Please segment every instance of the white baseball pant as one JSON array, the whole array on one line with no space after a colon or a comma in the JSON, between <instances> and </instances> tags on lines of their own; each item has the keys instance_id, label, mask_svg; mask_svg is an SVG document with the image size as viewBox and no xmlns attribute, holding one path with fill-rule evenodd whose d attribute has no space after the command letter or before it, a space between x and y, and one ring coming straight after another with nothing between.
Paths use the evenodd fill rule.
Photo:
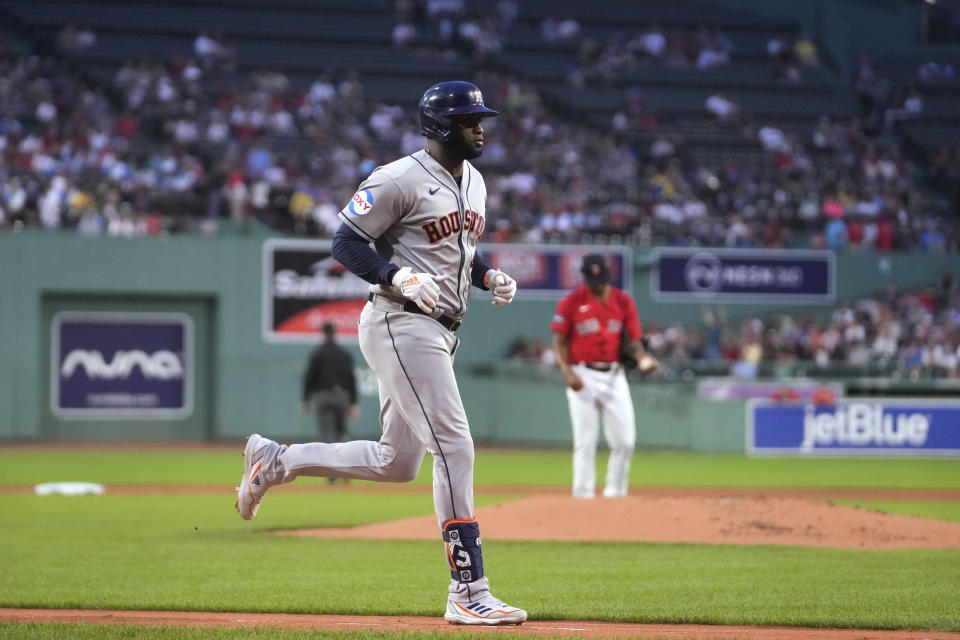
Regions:
<instances>
[{"instance_id":1,"label":"white baseball pant","mask_svg":"<svg viewBox=\"0 0 960 640\"><path fill-rule=\"evenodd\" d=\"M580 391L566 390L571 419L573 436L573 496L578 497L595 497L595 462L599 427L602 422L605 440L610 450L603 497L622 497L627 495L629 470L636 440L635 414L626 377L622 367L616 363L611 371L604 372L591 369L582 364L571 365L573 370L583 382L583 387Z\"/></svg>"}]
</instances>

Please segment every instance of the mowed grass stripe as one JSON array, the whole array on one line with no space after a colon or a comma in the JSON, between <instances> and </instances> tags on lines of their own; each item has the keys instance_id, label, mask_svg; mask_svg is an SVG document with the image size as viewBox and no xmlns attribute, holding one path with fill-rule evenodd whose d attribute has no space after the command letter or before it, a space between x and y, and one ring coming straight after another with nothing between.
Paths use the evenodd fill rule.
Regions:
<instances>
[{"instance_id":1,"label":"mowed grass stripe","mask_svg":"<svg viewBox=\"0 0 960 640\"><path fill-rule=\"evenodd\" d=\"M629 479L632 486L723 487L760 487L960 489L960 463L947 459L857 458L755 458L734 454L655 453L640 452L634 458ZM98 451L85 447L77 450L12 447L6 457L0 485L26 485L58 481L81 481L111 484L236 484L243 469L239 443L235 451L221 447L190 450L166 449L117 449ZM475 481L478 485L512 485L569 486L572 478L570 451L540 451L479 449L476 456ZM432 459L428 455L414 484L429 485L432 481ZM606 453L600 452L597 474L601 483L605 471ZM297 483L308 483L316 479L300 478Z\"/></svg>"}]
</instances>

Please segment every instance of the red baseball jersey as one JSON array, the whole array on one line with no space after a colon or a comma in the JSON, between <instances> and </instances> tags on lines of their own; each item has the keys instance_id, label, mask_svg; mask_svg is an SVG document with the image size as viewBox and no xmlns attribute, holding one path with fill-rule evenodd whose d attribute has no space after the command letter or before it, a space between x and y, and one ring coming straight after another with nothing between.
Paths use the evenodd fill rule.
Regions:
<instances>
[{"instance_id":1,"label":"red baseball jersey","mask_svg":"<svg viewBox=\"0 0 960 640\"><path fill-rule=\"evenodd\" d=\"M593 296L587 286L583 285L570 293L559 302L550 327L552 331L568 336L571 362L618 362L622 327L626 326L630 340L641 339L642 331L635 305L631 297L613 286L606 301L602 302Z\"/></svg>"}]
</instances>

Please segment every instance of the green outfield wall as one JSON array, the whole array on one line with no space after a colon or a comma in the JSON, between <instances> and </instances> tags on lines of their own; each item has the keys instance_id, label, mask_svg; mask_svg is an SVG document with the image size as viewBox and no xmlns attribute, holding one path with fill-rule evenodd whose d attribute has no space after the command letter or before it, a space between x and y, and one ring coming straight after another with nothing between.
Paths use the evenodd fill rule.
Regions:
<instances>
[{"instance_id":1,"label":"green outfield wall","mask_svg":"<svg viewBox=\"0 0 960 640\"><path fill-rule=\"evenodd\" d=\"M268 343L262 335L262 247L266 237L255 235L121 239L38 232L0 235L0 440L104 440L167 441L232 440L256 430L293 440L314 437L312 420L299 412L300 377L311 345ZM195 340L194 404L190 416L176 419L67 420L51 412L51 320L62 311L177 313L191 317ZM484 296L476 296L461 331L456 363L461 391L477 442L492 444L566 446L569 442L569 427L562 381L556 372L506 367L503 357L515 337L550 339L548 326L556 300L524 300L522 289L513 306L495 309ZM739 402L710 403L697 399L691 389L682 385L634 385L640 446L729 451L742 449L743 407ZM931 283L943 269L960 270L956 256L933 254L864 254L837 256L837 299L882 291L891 283L903 288ZM699 323L703 309L697 304L655 302L651 296L648 252L635 253L634 294L643 323ZM362 391L361 416L351 426L353 436L375 438L379 432L376 384L355 346L349 346L357 356ZM795 307L729 305L729 317L750 313L788 312L794 314L826 311L829 305Z\"/></svg>"}]
</instances>

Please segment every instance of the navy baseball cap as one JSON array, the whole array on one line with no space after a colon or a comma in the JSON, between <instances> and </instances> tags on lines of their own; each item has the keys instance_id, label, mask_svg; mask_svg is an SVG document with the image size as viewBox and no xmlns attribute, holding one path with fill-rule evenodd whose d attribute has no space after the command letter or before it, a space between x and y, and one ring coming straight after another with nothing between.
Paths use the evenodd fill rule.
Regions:
<instances>
[{"instance_id":1,"label":"navy baseball cap","mask_svg":"<svg viewBox=\"0 0 960 640\"><path fill-rule=\"evenodd\" d=\"M581 267L581 272L587 285L590 286L601 286L610 282L610 270L609 265L605 257L599 254L591 254L584 257Z\"/></svg>"}]
</instances>

